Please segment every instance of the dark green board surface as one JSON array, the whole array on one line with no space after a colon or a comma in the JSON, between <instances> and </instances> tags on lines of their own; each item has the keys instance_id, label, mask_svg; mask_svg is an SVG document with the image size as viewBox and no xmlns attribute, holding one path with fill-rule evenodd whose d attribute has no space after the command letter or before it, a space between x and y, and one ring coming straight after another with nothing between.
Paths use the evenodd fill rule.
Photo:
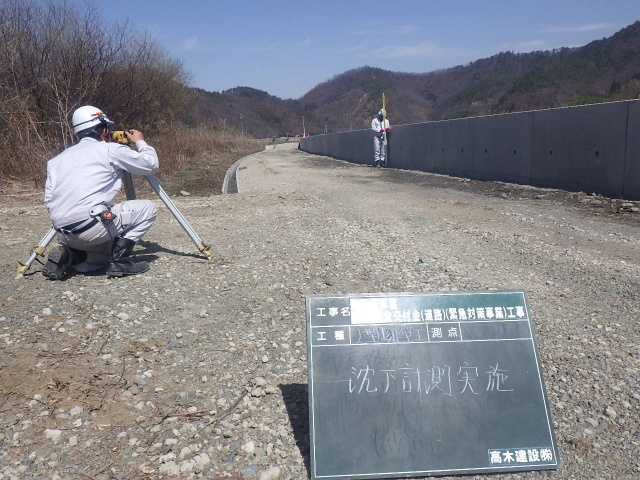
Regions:
<instances>
[{"instance_id":1,"label":"dark green board surface","mask_svg":"<svg viewBox=\"0 0 640 480\"><path fill-rule=\"evenodd\" d=\"M307 298L307 342L309 369L310 457L312 478L391 478L551 469L557 468L559 459L526 296L523 291L489 291L421 294L372 294L333 296L311 296Z\"/></svg>"}]
</instances>

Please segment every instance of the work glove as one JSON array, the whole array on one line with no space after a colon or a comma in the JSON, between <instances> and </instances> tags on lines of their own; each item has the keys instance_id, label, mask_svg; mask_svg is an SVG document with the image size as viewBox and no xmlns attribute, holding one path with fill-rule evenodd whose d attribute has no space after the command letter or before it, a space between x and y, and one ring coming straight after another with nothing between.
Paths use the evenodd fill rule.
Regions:
<instances>
[{"instance_id":1,"label":"work glove","mask_svg":"<svg viewBox=\"0 0 640 480\"><path fill-rule=\"evenodd\" d=\"M388 126L385 130L386 132L390 132L391 130Z\"/></svg>"},{"instance_id":2,"label":"work glove","mask_svg":"<svg viewBox=\"0 0 640 480\"><path fill-rule=\"evenodd\" d=\"M379 133L383 134L381 133L384 133L384 129L380 129L379 132Z\"/></svg>"}]
</instances>

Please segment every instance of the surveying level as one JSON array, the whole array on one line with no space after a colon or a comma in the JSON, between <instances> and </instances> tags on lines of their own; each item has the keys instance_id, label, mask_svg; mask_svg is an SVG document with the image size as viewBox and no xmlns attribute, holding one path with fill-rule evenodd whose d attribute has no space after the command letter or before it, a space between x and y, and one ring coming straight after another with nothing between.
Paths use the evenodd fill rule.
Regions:
<instances>
[{"instance_id":1,"label":"surveying level","mask_svg":"<svg viewBox=\"0 0 640 480\"><path fill-rule=\"evenodd\" d=\"M203 242L195 231L163 189L155 177L151 175L145 177L149 184L164 203L194 243L199 251L209 260L212 260L212 255L211 248ZM43 256L47 247L56 235L56 230L52 227L40 241L38 245L33 248L29 257L24 263L19 261L17 269L16 279L22 278L37 256ZM125 192L128 200L132 200L136 199L132 176L129 172L124 172L123 182L125 186Z\"/></svg>"},{"instance_id":2,"label":"surveying level","mask_svg":"<svg viewBox=\"0 0 640 480\"><path fill-rule=\"evenodd\" d=\"M127 145L130 143L128 138L126 135L124 130L118 130L120 131L115 131L111 133L112 138L114 142L122 144Z\"/></svg>"}]
</instances>

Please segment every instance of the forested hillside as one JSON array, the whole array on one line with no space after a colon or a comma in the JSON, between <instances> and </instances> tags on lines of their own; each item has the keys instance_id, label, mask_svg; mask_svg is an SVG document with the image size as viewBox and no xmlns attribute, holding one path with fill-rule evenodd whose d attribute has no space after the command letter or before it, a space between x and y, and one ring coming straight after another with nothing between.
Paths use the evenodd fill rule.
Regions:
<instances>
[{"instance_id":1,"label":"forested hillside","mask_svg":"<svg viewBox=\"0 0 640 480\"><path fill-rule=\"evenodd\" d=\"M263 137L278 135L294 134L302 129L302 108L299 102L292 100L282 100L263 91L247 87L239 87L220 93L207 91L200 89L193 89L193 105L190 116L189 122L195 125L205 123L223 124L254 136Z\"/></svg>"},{"instance_id":2,"label":"forested hillside","mask_svg":"<svg viewBox=\"0 0 640 480\"><path fill-rule=\"evenodd\" d=\"M366 128L381 104L381 95L385 93L389 119L395 125L446 119L637 98L640 93L640 22L636 22L610 37L595 41L579 48L566 48L522 54L506 52L462 66L423 74L398 73L366 66L345 72L320 84L297 100L283 100L252 88L238 88L220 93L197 92L197 105L193 108L194 121L226 119L228 123L256 136L299 135L303 134L303 122L307 134L341 131Z\"/></svg>"}]
</instances>

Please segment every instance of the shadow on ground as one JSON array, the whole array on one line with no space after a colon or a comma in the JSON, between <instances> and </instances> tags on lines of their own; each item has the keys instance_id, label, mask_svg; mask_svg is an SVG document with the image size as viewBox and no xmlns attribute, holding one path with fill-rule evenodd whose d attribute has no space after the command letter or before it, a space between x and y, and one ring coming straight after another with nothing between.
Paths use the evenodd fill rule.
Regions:
<instances>
[{"instance_id":1,"label":"shadow on ground","mask_svg":"<svg viewBox=\"0 0 640 480\"><path fill-rule=\"evenodd\" d=\"M296 444L304 460L307 471L310 477L311 466L310 465L309 421L308 398L308 386L305 384L281 384L279 385L291 424Z\"/></svg>"}]
</instances>

